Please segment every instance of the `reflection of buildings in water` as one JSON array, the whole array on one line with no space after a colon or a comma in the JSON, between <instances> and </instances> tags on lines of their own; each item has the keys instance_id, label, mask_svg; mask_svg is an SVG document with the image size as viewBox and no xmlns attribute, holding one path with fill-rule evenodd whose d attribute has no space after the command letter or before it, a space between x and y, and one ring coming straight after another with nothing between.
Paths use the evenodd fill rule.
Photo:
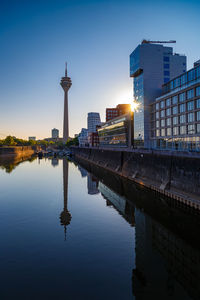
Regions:
<instances>
[{"instance_id":1,"label":"reflection of buildings in water","mask_svg":"<svg viewBox=\"0 0 200 300\"><path fill-rule=\"evenodd\" d=\"M55 158L52 158L51 162L53 167L55 167L59 165L59 159L54 157Z\"/></svg>"},{"instance_id":2,"label":"reflection of buildings in water","mask_svg":"<svg viewBox=\"0 0 200 300\"><path fill-rule=\"evenodd\" d=\"M98 182L99 182L97 178L92 175L93 174L88 173L87 176L87 182L88 194L93 195L97 194L99 193L98 186Z\"/></svg>"},{"instance_id":3,"label":"reflection of buildings in water","mask_svg":"<svg viewBox=\"0 0 200 300\"><path fill-rule=\"evenodd\" d=\"M64 202L64 206L63 210L60 215L60 222L64 227L65 239L66 241L66 228L68 224L69 226L72 217L71 216L71 215L67 208L68 200L68 161L65 159L63 159L63 186Z\"/></svg>"},{"instance_id":4,"label":"reflection of buildings in water","mask_svg":"<svg viewBox=\"0 0 200 300\"><path fill-rule=\"evenodd\" d=\"M136 267L133 271L133 276L132 280L133 286L133 293L137 299L174 299L199 299L200 293L200 287L199 283L200 275L200 252L192 247L147 215L136 209L135 216L136 230L135 235L136 243Z\"/></svg>"},{"instance_id":5,"label":"reflection of buildings in water","mask_svg":"<svg viewBox=\"0 0 200 300\"><path fill-rule=\"evenodd\" d=\"M82 177L86 177L88 173L84 168L79 165L78 164L78 169L80 172Z\"/></svg>"},{"instance_id":6,"label":"reflection of buildings in water","mask_svg":"<svg viewBox=\"0 0 200 300\"><path fill-rule=\"evenodd\" d=\"M108 206L112 205L126 220L129 223L133 226L135 223L134 216L134 212L135 208L134 205L130 205L126 198L116 193L108 187L101 182L99 182L99 184L98 188L102 195L106 200L107 206Z\"/></svg>"}]
</instances>

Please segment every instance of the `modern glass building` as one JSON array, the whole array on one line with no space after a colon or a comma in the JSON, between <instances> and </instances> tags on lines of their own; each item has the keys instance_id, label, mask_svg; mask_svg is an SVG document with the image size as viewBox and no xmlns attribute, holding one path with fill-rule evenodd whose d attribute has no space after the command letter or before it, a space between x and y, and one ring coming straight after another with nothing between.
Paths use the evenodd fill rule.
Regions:
<instances>
[{"instance_id":1,"label":"modern glass building","mask_svg":"<svg viewBox=\"0 0 200 300\"><path fill-rule=\"evenodd\" d=\"M97 129L98 130L99 140L99 146L102 147L126 147L130 146L130 142L131 134L130 132L131 128L131 114L129 113L130 114L123 115L109 121L104 124L101 128Z\"/></svg>"},{"instance_id":2,"label":"modern glass building","mask_svg":"<svg viewBox=\"0 0 200 300\"><path fill-rule=\"evenodd\" d=\"M156 97L160 96L162 93L162 84L169 82L173 78L181 74L186 71L186 55L173 54L173 48L169 47L165 47L159 44L142 43L131 53L130 58L130 76L133 77L133 86L134 84L133 92L134 100L139 103L139 107L137 112L135 112L134 123L134 137L138 142L134 144L146 147L150 147L150 112L149 105L154 102Z\"/></svg>"},{"instance_id":3,"label":"modern glass building","mask_svg":"<svg viewBox=\"0 0 200 300\"><path fill-rule=\"evenodd\" d=\"M151 146L154 148L180 150L189 150L200 151L200 61L194 64L194 68L185 73L184 73L163 85L163 95L157 98L155 102L151 105L152 112L151 119Z\"/></svg>"}]
</instances>

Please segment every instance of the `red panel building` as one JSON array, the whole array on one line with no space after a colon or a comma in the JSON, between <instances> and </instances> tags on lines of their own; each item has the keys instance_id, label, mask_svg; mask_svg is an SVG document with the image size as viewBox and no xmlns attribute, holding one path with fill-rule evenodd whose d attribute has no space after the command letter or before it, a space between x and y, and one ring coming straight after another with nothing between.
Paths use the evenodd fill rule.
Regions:
<instances>
[{"instance_id":1,"label":"red panel building","mask_svg":"<svg viewBox=\"0 0 200 300\"><path fill-rule=\"evenodd\" d=\"M131 111L131 105L129 104L119 104L115 107L117 108L106 108L106 122L121 115L126 114Z\"/></svg>"}]
</instances>

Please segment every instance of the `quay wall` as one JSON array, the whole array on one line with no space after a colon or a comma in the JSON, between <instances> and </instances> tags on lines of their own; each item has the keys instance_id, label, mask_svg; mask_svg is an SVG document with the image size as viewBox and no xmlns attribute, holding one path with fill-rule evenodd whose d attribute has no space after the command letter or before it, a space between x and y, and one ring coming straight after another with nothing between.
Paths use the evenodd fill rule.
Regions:
<instances>
[{"instance_id":1,"label":"quay wall","mask_svg":"<svg viewBox=\"0 0 200 300\"><path fill-rule=\"evenodd\" d=\"M112 150L96 148L79 148L74 147L72 150L75 158L83 159L87 161L95 164L101 167L149 188L167 196L183 202L183 203L194 207L200 209L200 156L175 154L169 153L143 150L139 151L127 151L127 149Z\"/></svg>"}]
</instances>

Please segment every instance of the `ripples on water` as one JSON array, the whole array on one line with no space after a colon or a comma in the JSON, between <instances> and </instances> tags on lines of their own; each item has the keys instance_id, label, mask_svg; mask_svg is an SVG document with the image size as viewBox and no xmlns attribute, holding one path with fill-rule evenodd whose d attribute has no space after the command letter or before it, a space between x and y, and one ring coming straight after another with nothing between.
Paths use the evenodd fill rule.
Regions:
<instances>
[{"instance_id":1,"label":"ripples on water","mask_svg":"<svg viewBox=\"0 0 200 300\"><path fill-rule=\"evenodd\" d=\"M179 205L169 199L160 198L153 193L91 165L54 158L55 159L31 159L22 163L18 162L7 162L1 163L0 178L0 234L1 245L0 250L0 299L141 299L200 299L200 254L199 231L200 217L193 211L176 207Z\"/></svg>"}]
</instances>

